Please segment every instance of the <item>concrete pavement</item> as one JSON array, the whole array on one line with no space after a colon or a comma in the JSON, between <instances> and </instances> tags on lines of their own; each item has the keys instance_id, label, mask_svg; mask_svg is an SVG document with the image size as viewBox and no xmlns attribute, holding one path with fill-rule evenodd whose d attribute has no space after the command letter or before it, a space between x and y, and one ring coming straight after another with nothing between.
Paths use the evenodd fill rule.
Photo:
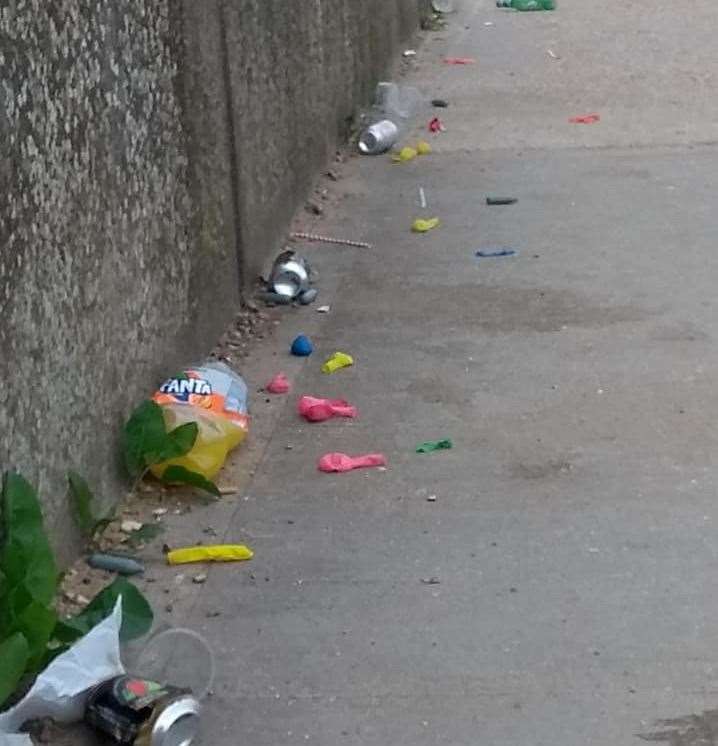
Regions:
<instances>
[{"instance_id":1,"label":"concrete pavement","mask_svg":"<svg viewBox=\"0 0 718 746\"><path fill-rule=\"evenodd\" d=\"M465 1L445 32L428 35L404 81L451 102L442 115L449 132L433 140L435 154L398 167L384 157L352 159L339 186L348 195L321 228L376 243L374 251L315 245L308 252L321 273L322 301L333 303L328 317L306 309L288 314L261 375L289 366L296 385L267 440L256 474L222 535L251 543L257 554L251 565L214 567L184 622L208 636L218 656L218 676L205 720L204 744L429 745L628 746L660 720L716 708L718 637L716 455L716 283L718 263L714 181L718 158L714 3L673 4L565 2L552 14L498 12L488 0ZM294 403L299 393L345 397L360 408L360 419L309 426L296 417ZM328 450L386 452L390 468L332 476L317 473L316 458ZM298 332L310 332L318 352L300 365L284 359L290 340ZM713 744L712 718L698 719L670 744ZM319 365L336 348L353 353L357 366L328 377ZM413 218L438 215L444 225L424 237L408 232ZM416 443L442 437L454 439L454 450L418 456ZM510 245L518 256L476 261L476 248ZM486 207L486 194L517 195L517 206ZM449 67L440 61L445 54L477 57L475 66ZM599 125L569 125L570 115L600 112ZM424 187L430 209L418 207L418 187ZM264 402L258 397L253 412L261 420ZM222 617L206 618L209 607L222 609Z\"/></svg>"}]
</instances>

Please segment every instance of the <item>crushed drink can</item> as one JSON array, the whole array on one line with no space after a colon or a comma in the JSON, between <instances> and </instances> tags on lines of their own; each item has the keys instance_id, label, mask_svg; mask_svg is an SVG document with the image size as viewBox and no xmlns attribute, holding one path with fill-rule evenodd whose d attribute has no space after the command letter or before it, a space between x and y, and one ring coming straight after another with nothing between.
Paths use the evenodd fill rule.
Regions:
<instances>
[{"instance_id":1,"label":"crushed drink can","mask_svg":"<svg viewBox=\"0 0 718 746\"><path fill-rule=\"evenodd\" d=\"M88 724L112 737L120 746L190 746L198 733L200 704L190 691L127 675L122 675L99 684L91 693L86 708L85 719Z\"/></svg>"},{"instance_id":2,"label":"crushed drink can","mask_svg":"<svg viewBox=\"0 0 718 746\"><path fill-rule=\"evenodd\" d=\"M399 135L399 129L395 123L387 119L378 122L370 126L363 131L360 137L358 145L361 152L368 155L375 155L388 151L396 142Z\"/></svg>"},{"instance_id":3,"label":"crushed drink can","mask_svg":"<svg viewBox=\"0 0 718 746\"><path fill-rule=\"evenodd\" d=\"M305 259L292 251L284 251L275 261L270 276L270 291L284 298L293 299L310 288L310 267Z\"/></svg>"}]
</instances>

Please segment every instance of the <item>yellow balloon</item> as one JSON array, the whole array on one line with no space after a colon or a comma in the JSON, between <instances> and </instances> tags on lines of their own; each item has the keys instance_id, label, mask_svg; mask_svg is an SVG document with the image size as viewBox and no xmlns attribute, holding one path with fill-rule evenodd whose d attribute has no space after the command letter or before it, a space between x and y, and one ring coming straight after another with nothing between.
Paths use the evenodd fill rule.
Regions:
<instances>
[{"instance_id":1,"label":"yellow balloon","mask_svg":"<svg viewBox=\"0 0 718 746\"><path fill-rule=\"evenodd\" d=\"M412 231L420 233L424 233L429 231L439 226L441 221L437 218L433 218L429 219L416 219L412 225Z\"/></svg>"}]
</instances>

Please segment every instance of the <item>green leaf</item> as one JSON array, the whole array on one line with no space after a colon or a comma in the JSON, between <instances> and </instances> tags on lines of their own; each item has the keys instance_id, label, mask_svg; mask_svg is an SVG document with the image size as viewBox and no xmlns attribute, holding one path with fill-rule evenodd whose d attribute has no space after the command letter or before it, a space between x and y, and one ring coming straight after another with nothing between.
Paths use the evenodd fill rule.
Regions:
<instances>
[{"instance_id":1,"label":"green leaf","mask_svg":"<svg viewBox=\"0 0 718 746\"><path fill-rule=\"evenodd\" d=\"M5 577L5 586L10 589L23 584L35 600L47 606L51 604L55 596L58 576L53 553L44 530L42 514L38 500L34 490L26 480L18 474L8 473L4 476L2 495L2 533L4 541L0 554L0 567Z\"/></svg>"},{"instance_id":2,"label":"green leaf","mask_svg":"<svg viewBox=\"0 0 718 746\"><path fill-rule=\"evenodd\" d=\"M68 472L68 478L70 494L70 499L74 518L79 528L84 535L90 536L94 533L96 522L93 511L94 496L86 481L78 472L72 470Z\"/></svg>"},{"instance_id":3,"label":"green leaf","mask_svg":"<svg viewBox=\"0 0 718 746\"><path fill-rule=\"evenodd\" d=\"M47 646L57 622L57 615L55 610L33 600L16 618L16 627L14 631L22 633L28 644L28 659L26 665L27 670L37 671L44 658Z\"/></svg>"},{"instance_id":4,"label":"green leaf","mask_svg":"<svg viewBox=\"0 0 718 746\"><path fill-rule=\"evenodd\" d=\"M148 466L158 461L157 454L161 453L163 447L168 439L161 407L154 401L146 400L135 409L125 426L123 443L125 463L128 471L133 478L139 477Z\"/></svg>"},{"instance_id":5,"label":"green leaf","mask_svg":"<svg viewBox=\"0 0 718 746\"><path fill-rule=\"evenodd\" d=\"M198 425L194 422L186 423L167 433L161 406L152 401L144 401L134 412L125 427L124 440L125 461L129 472L135 478L141 475L148 466L183 456L191 450L198 436Z\"/></svg>"},{"instance_id":6,"label":"green leaf","mask_svg":"<svg viewBox=\"0 0 718 746\"><path fill-rule=\"evenodd\" d=\"M146 634L152 626L153 613L149 604L143 594L131 583L123 578L117 578L113 583L100 592L80 614L57 624L53 636L61 642L71 642L87 633L109 615L113 610L118 597L122 595L122 607L123 617L120 638L123 643Z\"/></svg>"},{"instance_id":7,"label":"green leaf","mask_svg":"<svg viewBox=\"0 0 718 746\"><path fill-rule=\"evenodd\" d=\"M163 473L161 478L163 482L170 484L177 484L175 483L187 484L203 490L217 497L221 497L221 493L214 483L198 473L177 465L169 465Z\"/></svg>"},{"instance_id":8,"label":"green leaf","mask_svg":"<svg viewBox=\"0 0 718 746\"><path fill-rule=\"evenodd\" d=\"M180 457L188 453L193 447L198 436L199 429L197 422L188 422L176 428L168 433L168 444L162 455L162 460L166 460ZM169 454L165 452L173 449L174 453Z\"/></svg>"},{"instance_id":9,"label":"green leaf","mask_svg":"<svg viewBox=\"0 0 718 746\"><path fill-rule=\"evenodd\" d=\"M113 520L114 512L112 508L99 512L94 494L85 480L78 472L71 470L68 474L70 500L74 517L78 527L85 536L91 538L96 532L104 527Z\"/></svg>"},{"instance_id":10,"label":"green leaf","mask_svg":"<svg viewBox=\"0 0 718 746\"><path fill-rule=\"evenodd\" d=\"M29 649L27 641L21 633L17 633L0 642L0 706L6 701L15 690L25 670L29 656Z\"/></svg>"}]
</instances>

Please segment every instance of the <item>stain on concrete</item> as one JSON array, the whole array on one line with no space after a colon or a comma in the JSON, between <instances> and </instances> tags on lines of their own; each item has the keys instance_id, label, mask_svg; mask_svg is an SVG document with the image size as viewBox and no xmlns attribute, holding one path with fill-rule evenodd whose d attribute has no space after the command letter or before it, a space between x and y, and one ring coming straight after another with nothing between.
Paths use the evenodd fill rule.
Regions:
<instances>
[{"instance_id":1,"label":"stain on concrete","mask_svg":"<svg viewBox=\"0 0 718 746\"><path fill-rule=\"evenodd\" d=\"M550 479L570 474L573 470L574 466L570 461L563 459L552 459L542 462L519 462L512 465L510 469L512 476L526 480L539 480Z\"/></svg>"},{"instance_id":2,"label":"stain on concrete","mask_svg":"<svg viewBox=\"0 0 718 746\"><path fill-rule=\"evenodd\" d=\"M471 395L465 388L456 386L444 376L436 374L419 377L410 382L407 388L407 393L427 403L439 403L445 406L465 407L471 399Z\"/></svg>"},{"instance_id":3,"label":"stain on concrete","mask_svg":"<svg viewBox=\"0 0 718 746\"><path fill-rule=\"evenodd\" d=\"M715 746L718 742L718 710L705 711L700 715L695 714L683 717L657 721L655 732L638 734L638 737L644 741L665 743L671 746Z\"/></svg>"},{"instance_id":4,"label":"stain on concrete","mask_svg":"<svg viewBox=\"0 0 718 746\"><path fill-rule=\"evenodd\" d=\"M680 323L657 326L650 334L650 339L660 342L701 342L710 341L711 336L695 324L690 322L680 322Z\"/></svg>"},{"instance_id":5,"label":"stain on concrete","mask_svg":"<svg viewBox=\"0 0 718 746\"><path fill-rule=\"evenodd\" d=\"M495 335L517 332L553 333L569 327L598 328L643 320L649 312L635 306L609 303L562 289L491 286L478 283L438 286L414 286L402 288L402 305L398 307L392 303L392 299L372 290L372 281L366 281L363 288L367 301L366 315L376 319L377 328L381 329L389 315L394 319L406 321L419 316L425 319L427 332L447 328L465 328ZM346 321L348 328L353 321L347 316Z\"/></svg>"}]
</instances>

